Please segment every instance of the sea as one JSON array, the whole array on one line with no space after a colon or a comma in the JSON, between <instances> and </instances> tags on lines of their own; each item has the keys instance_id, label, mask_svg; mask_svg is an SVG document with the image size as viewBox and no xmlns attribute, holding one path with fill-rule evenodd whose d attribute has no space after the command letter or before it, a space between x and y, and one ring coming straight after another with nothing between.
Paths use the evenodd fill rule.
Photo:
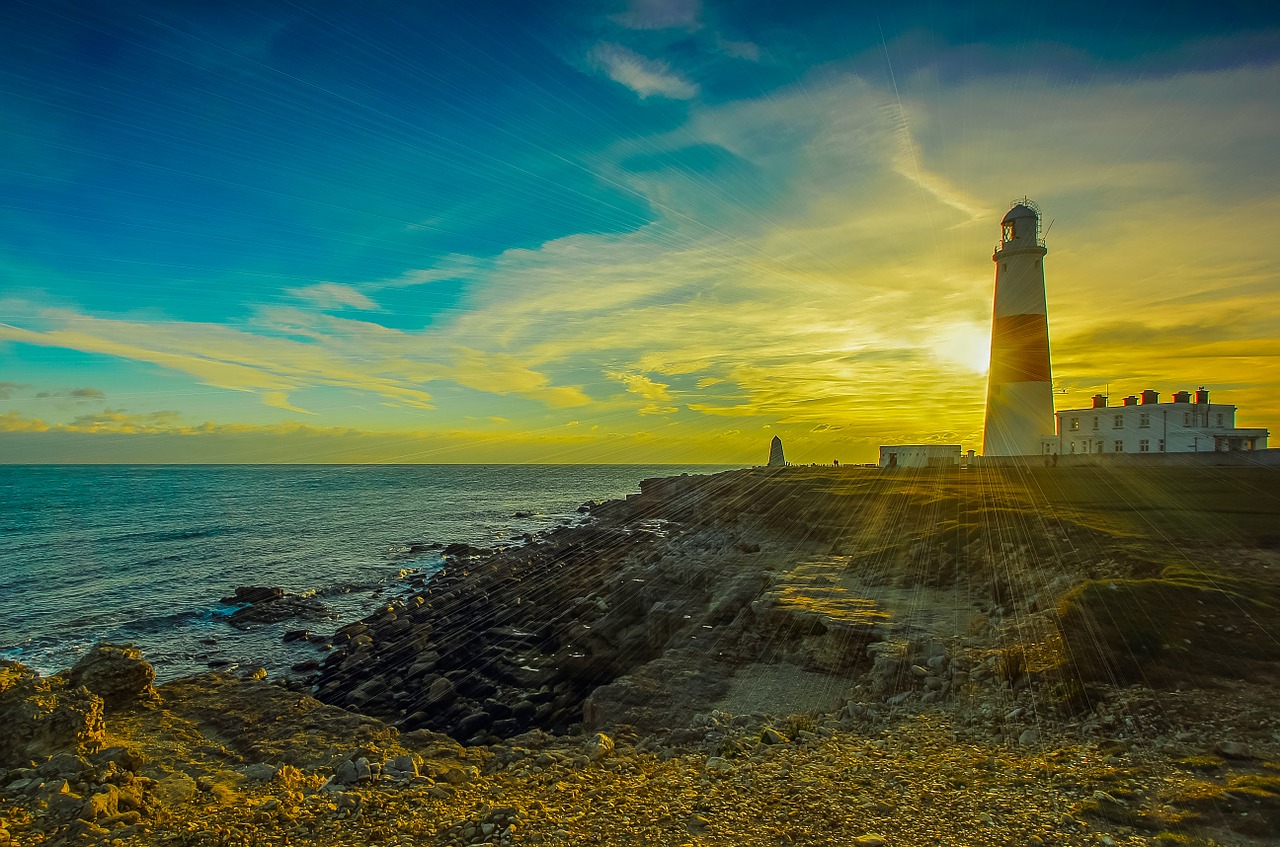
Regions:
<instances>
[{"instance_id":1,"label":"sea","mask_svg":"<svg viewBox=\"0 0 1280 847\"><path fill-rule=\"evenodd\" d=\"M18 661L46 675L71 666L90 646L102 641L137 644L162 681L214 669L264 668L274 677L309 659L324 659L325 645L283 640L284 632L303 628L323 635L382 606L443 566L441 547L458 542L489 548L519 545L529 536L591 519L577 510L585 502L619 498L638 491L641 479L723 471L723 466L631 465L104 465L50 466L0 465L0 658ZM232 626L227 619L239 606L220 602L245 585L280 587L297 594L313 595L330 610L326 620Z\"/></svg>"}]
</instances>

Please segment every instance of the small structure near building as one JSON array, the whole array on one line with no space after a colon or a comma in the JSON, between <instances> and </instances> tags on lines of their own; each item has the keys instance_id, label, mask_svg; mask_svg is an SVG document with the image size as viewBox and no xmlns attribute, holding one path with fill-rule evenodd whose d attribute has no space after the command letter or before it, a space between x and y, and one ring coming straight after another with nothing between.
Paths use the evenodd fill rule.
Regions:
<instances>
[{"instance_id":1,"label":"small structure near building","mask_svg":"<svg viewBox=\"0 0 1280 847\"><path fill-rule=\"evenodd\" d=\"M787 464L785 459L783 447L781 440L779 436L774 436L771 442L769 458L766 466L773 467L783 467Z\"/></svg>"},{"instance_id":2,"label":"small structure near building","mask_svg":"<svg viewBox=\"0 0 1280 847\"><path fill-rule=\"evenodd\" d=\"M881 446L878 467L887 469L898 468L922 468L953 467L960 466L962 445L918 444L916 445L893 445Z\"/></svg>"},{"instance_id":3,"label":"small structure near building","mask_svg":"<svg viewBox=\"0 0 1280 847\"><path fill-rule=\"evenodd\" d=\"M1094 395L1092 408L1057 411L1057 438L1042 439L1042 452L1069 455L1116 453L1177 453L1250 451L1266 449L1269 431L1261 428L1239 428L1235 426L1236 405L1210 403L1208 390L1201 386L1194 394L1185 390L1174 393L1172 402L1160 403L1158 391L1150 390L1125 397L1120 406L1109 406L1107 395Z\"/></svg>"}]
</instances>

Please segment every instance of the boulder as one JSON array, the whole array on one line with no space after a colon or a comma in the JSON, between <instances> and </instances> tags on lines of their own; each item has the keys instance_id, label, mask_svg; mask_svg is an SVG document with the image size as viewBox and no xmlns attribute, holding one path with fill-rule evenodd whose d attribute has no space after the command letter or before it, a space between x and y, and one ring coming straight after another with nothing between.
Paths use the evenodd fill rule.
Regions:
<instances>
[{"instance_id":1,"label":"boulder","mask_svg":"<svg viewBox=\"0 0 1280 847\"><path fill-rule=\"evenodd\" d=\"M276 623L291 619L314 620L321 620L331 617L331 612L323 603L314 597L291 594L281 594L234 611L227 620L236 627L251 623Z\"/></svg>"},{"instance_id":2,"label":"boulder","mask_svg":"<svg viewBox=\"0 0 1280 847\"><path fill-rule=\"evenodd\" d=\"M103 698L82 687L72 687L61 677L43 678L18 663L0 660L0 728L0 767L22 766L32 759L44 759L62 752L83 754L94 752L102 747L105 729Z\"/></svg>"},{"instance_id":3,"label":"boulder","mask_svg":"<svg viewBox=\"0 0 1280 847\"><path fill-rule=\"evenodd\" d=\"M119 645L102 643L95 646L65 674L70 685L85 687L102 698L105 710L109 713L136 705L153 706L160 700L154 687L155 673L151 665L142 659L141 651L131 644Z\"/></svg>"},{"instance_id":4,"label":"boulder","mask_svg":"<svg viewBox=\"0 0 1280 847\"><path fill-rule=\"evenodd\" d=\"M227 604L253 604L272 601L284 597L286 593L283 588L275 587L251 586L240 586L235 589L234 595L222 598L220 602Z\"/></svg>"}]
</instances>

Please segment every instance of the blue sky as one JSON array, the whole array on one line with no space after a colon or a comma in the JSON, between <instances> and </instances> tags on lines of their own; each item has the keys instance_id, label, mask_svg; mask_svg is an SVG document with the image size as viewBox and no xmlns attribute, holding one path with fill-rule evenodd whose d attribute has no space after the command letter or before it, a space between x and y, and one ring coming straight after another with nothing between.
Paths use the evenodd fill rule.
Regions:
<instances>
[{"instance_id":1,"label":"blue sky","mask_svg":"<svg viewBox=\"0 0 1280 847\"><path fill-rule=\"evenodd\" d=\"M973 440L980 427L990 300L990 249L1009 199L1029 193L1053 222L1047 267L1056 379L1067 407L1105 384L1170 391L1208 382L1254 426L1280 421L1280 288L1276 268L1280 43L1277 15L1254 3L1105 5L718 3L642 0L614 3L10 3L0 73L0 443L7 461L147 459L208 460L271 456L283 461L757 461L776 432L800 461L865 460L886 440Z\"/></svg>"}]
</instances>

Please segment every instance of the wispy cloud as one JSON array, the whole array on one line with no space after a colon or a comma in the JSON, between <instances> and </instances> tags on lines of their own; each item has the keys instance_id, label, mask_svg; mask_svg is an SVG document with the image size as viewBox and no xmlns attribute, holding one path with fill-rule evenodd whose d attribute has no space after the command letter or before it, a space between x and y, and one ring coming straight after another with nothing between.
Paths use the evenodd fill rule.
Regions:
<instances>
[{"instance_id":1,"label":"wispy cloud","mask_svg":"<svg viewBox=\"0 0 1280 847\"><path fill-rule=\"evenodd\" d=\"M0 382L0 400L5 400L10 398L14 392L30 387L29 384L8 381L4 382Z\"/></svg>"},{"instance_id":2,"label":"wispy cloud","mask_svg":"<svg viewBox=\"0 0 1280 847\"><path fill-rule=\"evenodd\" d=\"M324 309L335 309L348 308L365 311L372 311L381 308L373 300L354 287L335 283L321 283L298 288L286 289L285 293Z\"/></svg>"},{"instance_id":3,"label":"wispy cloud","mask_svg":"<svg viewBox=\"0 0 1280 847\"><path fill-rule=\"evenodd\" d=\"M698 86L678 74L664 61L646 58L620 45L611 43L599 43L591 52L590 57L594 64L601 69L613 80L629 88L642 99L654 96L686 100L696 97L699 92Z\"/></svg>"}]
</instances>

